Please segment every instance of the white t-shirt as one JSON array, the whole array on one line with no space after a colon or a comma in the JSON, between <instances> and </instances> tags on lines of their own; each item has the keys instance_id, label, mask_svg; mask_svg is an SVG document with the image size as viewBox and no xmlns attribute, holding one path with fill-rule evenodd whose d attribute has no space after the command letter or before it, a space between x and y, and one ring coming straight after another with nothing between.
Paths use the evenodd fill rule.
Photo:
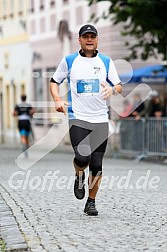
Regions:
<instances>
[{"instance_id":1,"label":"white t-shirt","mask_svg":"<svg viewBox=\"0 0 167 252\"><path fill-rule=\"evenodd\" d=\"M98 53L97 56L90 58L81 56L78 51L78 53L70 55L67 57L63 58L56 71L53 76L53 78L58 84L62 83L64 79L68 78L68 91L69 89L68 102L70 103L69 112L69 119L78 119L94 123L104 122L108 122L108 108L105 100L103 100L101 92L102 88L101 83L106 83L107 72L105 64L101 57L107 57ZM108 79L112 82L113 86L121 82L116 71L113 61L109 58ZM70 60L72 62L69 64Z\"/></svg>"}]
</instances>

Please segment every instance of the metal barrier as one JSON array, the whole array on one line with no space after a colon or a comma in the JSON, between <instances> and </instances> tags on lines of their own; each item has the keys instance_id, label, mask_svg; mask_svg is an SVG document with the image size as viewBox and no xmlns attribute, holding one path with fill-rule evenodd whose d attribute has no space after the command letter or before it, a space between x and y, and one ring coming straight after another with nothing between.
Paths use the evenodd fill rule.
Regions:
<instances>
[{"instance_id":1,"label":"metal barrier","mask_svg":"<svg viewBox=\"0 0 167 252\"><path fill-rule=\"evenodd\" d=\"M146 122L146 155L154 155L163 156L167 156L167 118L149 118Z\"/></svg>"},{"instance_id":2,"label":"metal barrier","mask_svg":"<svg viewBox=\"0 0 167 252\"><path fill-rule=\"evenodd\" d=\"M130 118L121 119L120 122L120 152L132 154L134 154L139 157L137 158L139 159L146 156L167 156L167 118L150 118L146 119L144 118L137 121L135 118L128 117Z\"/></svg>"}]
</instances>

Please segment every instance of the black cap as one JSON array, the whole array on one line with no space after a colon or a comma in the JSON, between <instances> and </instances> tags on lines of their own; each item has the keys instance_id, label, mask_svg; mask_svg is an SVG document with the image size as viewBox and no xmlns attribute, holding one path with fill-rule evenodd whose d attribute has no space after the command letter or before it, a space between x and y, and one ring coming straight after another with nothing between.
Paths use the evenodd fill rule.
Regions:
<instances>
[{"instance_id":1,"label":"black cap","mask_svg":"<svg viewBox=\"0 0 167 252\"><path fill-rule=\"evenodd\" d=\"M79 31L79 37L87 33L92 33L98 36L98 33L96 29L93 25L88 24L83 26L82 26Z\"/></svg>"}]
</instances>

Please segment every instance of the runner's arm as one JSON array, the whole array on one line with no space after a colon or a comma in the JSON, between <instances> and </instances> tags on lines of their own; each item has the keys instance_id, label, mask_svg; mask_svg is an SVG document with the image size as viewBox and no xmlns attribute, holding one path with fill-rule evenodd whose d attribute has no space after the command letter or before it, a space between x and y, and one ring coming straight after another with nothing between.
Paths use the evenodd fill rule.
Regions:
<instances>
[{"instance_id":1,"label":"runner's arm","mask_svg":"<svg viewBox=\"0 0 167 252\"><path fill-rule=\"evenodd\" d=\"M52 78L50 84L50 92L52 96L55 103L55 108L57 112L61 112L65 114L66 116L66 112L65 107L69 105L68 102L62 100L60 96L59 95L59 84L55 82L54 83Z\"/></svg>"}]
</instances>

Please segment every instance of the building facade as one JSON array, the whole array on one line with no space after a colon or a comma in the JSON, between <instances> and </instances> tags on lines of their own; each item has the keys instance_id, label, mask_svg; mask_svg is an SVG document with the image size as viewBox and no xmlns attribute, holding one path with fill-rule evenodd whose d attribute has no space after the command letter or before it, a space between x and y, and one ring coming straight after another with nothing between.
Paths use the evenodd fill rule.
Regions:
<instances>
[{"instance_id":1,"label":"building facade","mask_svg":"<svg viewBox=\"0 0 167 252\"><path fill-rule=\"evenodd\" d=\"M12 128L16 126L14 120L11 116L14 104L19 101L20 94L26 93L29 100L33 101L37 112L41 113L41 122L44 126L44 121L42 117L55 109L48 106L43 106L44 102L52 101L49 90L49 80L59 63L62 57L65 55L79 50L78 37L78 31L81 26L86 23L91 23L91 17L95 12L97 16L101 16L103 12L108 10L109 4L107 1L102 2L89 6L86 0L5 0L0 2L0 56L2 60L0 62L0 82L1 112L3 119L1 122L1 126L4 130ZM102 19L96 24L99 34L99 49L102 53L106 54L116 61L128 56L128 52L125 46L125 38L120 35L121 26L112 26L111 21ZM139 67L145 65L155 64L155 59L149 59L146 63L139 60L130 62L133 68ZM54 120L45 120L47 124L54 122L57 118L51 118ZM120 64L118 70L123 70L123 65ZM64 85L64 95L66 92L66 85Z\"/></svg>"},{"instance_id":2,"label":"building facade","mask_svg":"<svg viewBox=\"0 0 167 252\"><path fill-rule=\"evenodd\" d=\"M4 141L4 135L7 129L15 128L16 123L14 118L12 117L12 113L14 108L14 104L20 100L20 95L24 93L30 93L29 88L31 69L31 58L29 42L28 34L27 29L27 1L21 0L9 0L5 1L0 1L0 59L0 89L1 97L0 95L1 113L1 140Z\"/></svg>"}]
</instances>

